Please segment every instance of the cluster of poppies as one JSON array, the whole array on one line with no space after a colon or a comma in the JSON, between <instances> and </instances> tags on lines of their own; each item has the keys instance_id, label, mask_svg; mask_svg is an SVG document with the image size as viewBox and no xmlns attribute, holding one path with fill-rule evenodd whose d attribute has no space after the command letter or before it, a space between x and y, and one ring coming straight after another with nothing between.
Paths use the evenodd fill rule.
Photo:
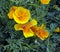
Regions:
<instances>
[{"instance_id":1,"label":"cluster of poppies","mask_svg":"<svg viewBox=\"0 0 60 52\"><path fill-rule=\"evenodd\" d=\"M20 7L14 6L12 6L9 11L8 15L9 19L13 19L17 24L14 25L14 29L17 30L22 30L23 32L24 37L27 38L35 36L39 37L41 40L45 40L49 35L49 33L46 28L46 25L42 24L40 26L36 25L38 24L36 20L35 19L31 19L30 20L31 16L30 10L27 9L23 7L19 6ZM49 4L50 0L41 0L39 1L43 4ZM56 32L60 32L60 28L57 28L53 31Z\"/></svg>"},{"instance_id":2,"label":"cluster of poppies","mask_svg":"<svg viewBox=\"0 0 60 52\"><path fill-rule=\"evenodd\" d=\"M14 25L14 29L17 30L22 30L23 32L24 37L27 38L31 37L36 36L40 38L42 40L46 39L49 35L49 33L46 29L46 26L43 24L42 23L39 27L37 24L37 21L34 19L30 20L31 16L30 10L27 9L23 7L19 6L20 7L14 6L12 6L9 11L8 15L9 19L13 19L17 24ZM48 4L50 1L51 0L40 0L42 4Z\"/></svg>"},{"instance_id":3,"label":"cluster of poppies","mask_svg":"<svg viewBox=\"0 0 60 52\"><path fill-rule=\"evenodd\" d=\"M47 38L49 34L47 30L46 31L46 27L43 23L41 26L37 26L37 21L34 19L30 20L31 16L30 11L27 9L23 7L20 7L12 6L8 14L9 19L13 19L17 24L14 25L14 29L17 30L22 30L23 32L24 37L27 38L35 36L37 36L42 40L43 40Z\"/></svg>"}]
</instances>

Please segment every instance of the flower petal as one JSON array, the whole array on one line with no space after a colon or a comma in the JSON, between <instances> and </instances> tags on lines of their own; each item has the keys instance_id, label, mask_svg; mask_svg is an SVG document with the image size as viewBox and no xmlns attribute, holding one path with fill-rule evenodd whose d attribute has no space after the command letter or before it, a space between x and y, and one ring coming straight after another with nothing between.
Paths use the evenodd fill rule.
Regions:
<instances>
[{"instance_id":1,"label":"flower petal","mask_svg":"<svg viewBox=\"0 0 60 52\"><path fill-rule=\"evenodd\" d=\"M33 31L32 31L30 28L28 32L23 31L23 34L25 38L33 37L34 35Z\"/></svg>"},{"instance_id":2,"label":"flower petal","mask_svg":"<svg viewBox=\"0 0 60 52\"><path fill-rule=\"evenodd\" d=\"M36 35L37 30L37 26L33 26L32 25L31 29Z\"/></svg>"},{"instance_id":3,"label":"flower petal","mask_svg":"<svg viewBox=\"0 0 60 52\"><path fill-rule=\"evenodd\" d=\"M23 30L23 25L21 24L15 24L14 27L15 30Z\"/></svg>"},{"instance_id":4,"label":"flower petal","mask_svg":"<svg viewBox=\"0 0 60 52\"><path fill-rule=\"evenodd\" d=\"M13 19L13 14L17 8L16 6L12 6L8 14L9 19Z\"/></svg>"},{"instance_id":5,"label":"flower petal","mask_svg":"<svg viewBox=\"0 0 60 52\"><path fill-rule=\"evenodd\" d=\"M30 22L32 26L33 26L37 25L37 21L34 19L33 18Z\"/></svg>"}]
</instances>

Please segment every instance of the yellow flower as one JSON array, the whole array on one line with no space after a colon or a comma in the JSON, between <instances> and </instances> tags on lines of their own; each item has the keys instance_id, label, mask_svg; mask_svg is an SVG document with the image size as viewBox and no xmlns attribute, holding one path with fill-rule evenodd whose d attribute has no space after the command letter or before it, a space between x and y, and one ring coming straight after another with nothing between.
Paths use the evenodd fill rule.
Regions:
<instances>
[{"instance_id":1,"label":"yellow flower","mask_svg":"<svg viewBox=\"0 0 60 52\"><path fill-rule=\"evenodd\" d=\"M27 9L23 7L18 7L15 11L13 15L15 21L19 24L23 24L27 23L30 18L30 11Z\"/></svg>"},{"instance_id":2,"label":"yellow flower","mask_svg":"<svg viewBox=\"0 0 60 52\"><path fill-rule=\"evenodd\" d=\"M24 37L27 38L34 36L34 33L31 28L32 27L38 24L37 23L37 22L34 18L32 21L28 22L25 24L15 24L14 26L15 30L22 30L23 32Z\"/></svg>"},{"instance_id":3,"label":"yellow flower","mask_svg":"<svg viewBox=\"0 0 60 52\"><path fill-rule=\"evenodd\" d=\"M60 28L59 27L55 29L54 32L59 32L60 34Z\"/></svg>"},{"instance_id":4,"label":"yellow flower","mask_svg":"<svg viewBox=\"0 0 60 52\"><path fill-rule=\"evenodd\" d=\"M50 0L40 0L42 4L49 4Z\"/></svg>"},{"instance_id":5,"label":"yellow flower","mask_svg":"<svg viewBox=\"0 0 60 52\"><path fill-rule=\"evenodd\" d=\"M9 19L13 19L13 14L17 8L16 6L12 6L8 14Z\"/></svg>"}]
</instances>

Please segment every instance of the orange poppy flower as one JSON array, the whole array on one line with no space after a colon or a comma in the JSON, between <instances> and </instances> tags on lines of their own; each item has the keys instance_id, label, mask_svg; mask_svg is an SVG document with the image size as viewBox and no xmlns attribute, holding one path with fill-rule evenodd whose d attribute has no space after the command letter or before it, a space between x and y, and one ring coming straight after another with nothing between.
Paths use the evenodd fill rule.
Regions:
<instances>
[{"instance_id":1,"label":"orange poppy flower","mask_svg":"<svg viewBox=\"0 0 60 52\"><path fill-rule=\"evenodd\" d=\"M37 32L37 36L42 40L45 40L48 36L49 32L48 34L48 31L44 30L40 28L39 28Z\"/></svg>"},{"instance_id":2,"label":"orange poppy flower","mask_svg":"<svg viewBox=\"0 0 60 52\"><path fill-rule=\"evenodd\" d=\"M46 26L43 24L39 27L38 27L36 35L42 40L44 40L49 36L49 32L46 30Z\"/></svg>"},{"instance_id":3,"label":"orange poppy flower","mask_svg":"<svg viewBox=\"0 0 60 52\"><path fill-rule=\"evenodd\" d=\"M13 15L14 19L16 22L16 23L23 24L27 23L31 16L30 15L30 11L27 9L23 7L18 7L15 11Z\"/></svg>"},{"instance_id":4,"label":"orange poppy flower","mask_svg":"<svg viewBox=\"0 0 60 52\"><path fill-rule=\"evenodd\" d=\"M40 27L35 26L31 27L31 28L35 35L41 39L41 40L45 40L49 35L49 33L46 29L46 27L43 23Z\"/></svg>"},{"instance_id":5,"label":"orange poppy flower","mask_svg":"<svg viewBox=\"0 0 60 52\"><path fill-rule=\"evenodd\" d=\"M40 0L42 4L49 4L50 0Z\"/></svg>"},{"instance_id":6,"label":"orange poppy flower","mask_svg":"<svg viewBox=\"0 0 60 52\"><path fill-rule=\"evenodd\" d=\"M32 31L31 27L37 25L37 22L34 18L33 20L25 24L15 24L14 26L15 30L23 30L23 34L25 38L28 38L34 36L34 32Z\"/></svg>"}]
</instances>

